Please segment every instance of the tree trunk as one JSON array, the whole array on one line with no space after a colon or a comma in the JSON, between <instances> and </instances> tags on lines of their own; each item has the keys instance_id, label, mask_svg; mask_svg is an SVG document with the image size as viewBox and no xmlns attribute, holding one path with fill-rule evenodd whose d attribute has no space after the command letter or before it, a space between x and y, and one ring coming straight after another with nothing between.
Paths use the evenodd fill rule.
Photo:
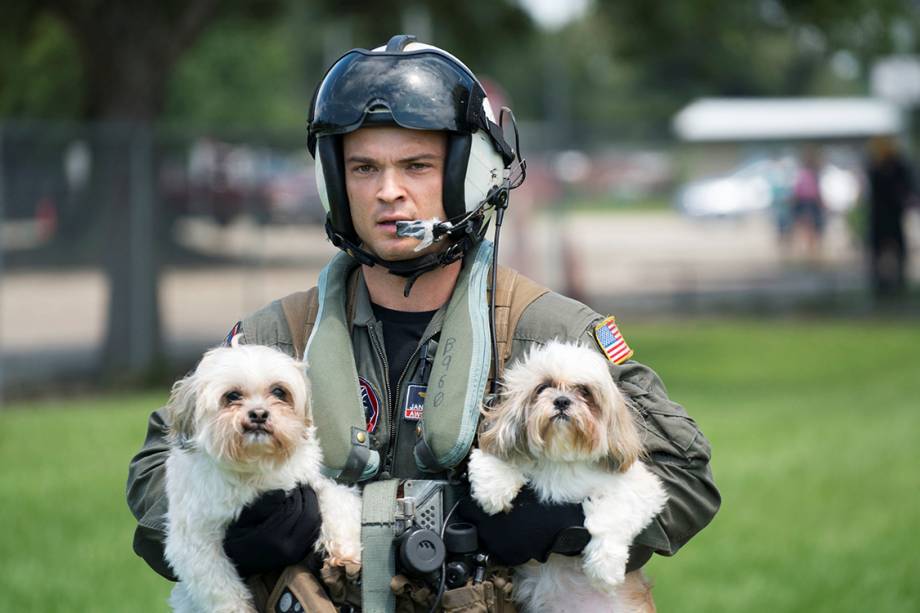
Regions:
<instances>
[{"instance_id":1,"label":"tree trunk","mask_svg":"<svg viewBox=\"0 0 920 613\"><path fill-rule=\"evenodd\" d=\"M111 377L142 376L157 366L161 352L158 289L159 261L155 252L157 212L152 124L163 108L168 77L182 51L196 38L217 9L217 0L161 0L155 3L144 0L51 0L51 6L69 26L80 48L86 78L85 117L95 123L92 181L94 228L103 228L103 261L109 278L109 301L103 367Z\"/></svg>"}]
</instances>

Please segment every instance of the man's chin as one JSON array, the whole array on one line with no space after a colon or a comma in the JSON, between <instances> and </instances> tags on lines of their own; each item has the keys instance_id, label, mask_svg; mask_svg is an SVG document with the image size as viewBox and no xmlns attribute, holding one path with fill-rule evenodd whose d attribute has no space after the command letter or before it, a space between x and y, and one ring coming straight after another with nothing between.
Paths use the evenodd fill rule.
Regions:
<instances>
[{"instance_id":1,"label":"man's chin","mask_svg":"<svg viewBox=\"0 0 920 613\"><path fill-rule=\"evenodd\" d=\"M413 244L385 246L375 249L368 248L367 244L361 246L380 259L386 262L403 262L415 259L431 254L436 253L444 248L444 244L438 244L432 245L425 249L420 251L415 251L415 246L419 243L412 239L407 239Z\"/></svg>"}]
</instances>

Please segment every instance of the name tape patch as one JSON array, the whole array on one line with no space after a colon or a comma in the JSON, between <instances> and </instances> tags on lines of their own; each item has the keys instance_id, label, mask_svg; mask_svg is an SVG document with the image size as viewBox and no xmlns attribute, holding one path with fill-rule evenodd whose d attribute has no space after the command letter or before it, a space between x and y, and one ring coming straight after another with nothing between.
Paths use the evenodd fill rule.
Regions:
<instances>
[{"instance_id":1,"label":"name tape patch","mask_svg":"<svg viewBox=\"0 0 920 613\"><path fill-rule=\"evenodd\" d=\"M415 384L411 384L408 386L404 408L403 418L408 421L417 421L421 420L423 414L425 397L427 393L427 386Z\"/></svg>"}]
</instances>

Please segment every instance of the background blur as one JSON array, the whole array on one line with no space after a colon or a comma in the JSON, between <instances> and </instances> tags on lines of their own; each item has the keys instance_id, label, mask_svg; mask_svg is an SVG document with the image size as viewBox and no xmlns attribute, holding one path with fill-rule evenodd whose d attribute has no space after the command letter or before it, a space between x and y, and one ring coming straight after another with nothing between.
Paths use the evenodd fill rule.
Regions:
<instances>
[{"instance_id":1,"label":"background blur","mask_svg":"<svg viewBox=\"0 0 920 613\"><path fill-rule=\"evenodd\" d=\"M519 121L528 181L514 193L502 237L502 259L526 274L605 313L615 313L627 338L634 328L639 358L654 365L709 435L737 505L724 510L725 524L760 491L748 464L753 423L725 426L760 409L737 401L751 385L781 405L806 383L813 385L806 438L826 440L825 423L839 415L821 389L855 404L845 423L857 430L881 393L902 404L879 429L877 445L894 454L886 436L917 430L917 333L920 310L920 211L914 179L920 134L920 3L916 0L704 0L657 3L628 0L469 0L461 3L378 0L7 0L0 9L0 425L0 456L15 462L14 431L38 462L64 461L65 439L79 449L66 428L41 447L28 441L50 423L72 423L77 431L123 427L111 474L117 490L132 452L141 444L145 414L163 401L169 384L246 314L273 299L311 286L331 254L305 139L309 100L325 69L348 48L382 45L393 33L408 32L455 53L482 79L495 106L510 105ZM133 569L124 586L147 580L158 595L166 588L130 552L130 520L117 491L106 490L102 499L126 531L107 564ZM62 600L39 584L3 610L139 610L76 600L69 586ZM10 512L29 495L54 497L55 486L25 471L17 486L6 471L0 497ZM866 610L822 603L804 584L767 610ZM764 575L723 606L752 608L775 582L801 579ZM890 593L883 610L918 610L919 592L903 586ZM774 429L780 447L792 412L769 421L756 417L756 428ZM885 581L844 581L869 603ZM881 539L898 538L898 528L846 551L847 559L860 558ZM45 547L42 540L8 544L10 556ZM920 573L915 554L895 565L906 578ZM726 547L749 536L728 531L708 537ZM891 483L891 492L920 487L912 473ZM706 586L692 610L718 610ZM852 377L871 358L884 375ZM712 580L703 567L695 573L682 569L680 581ZM895 462L920 460L907 439ZM100 555L98 537L84 543L90 559ZM821 202L819 223L813 225L807 202ZM32 527L24 504L12 524ZM908 502L905 530L920 516ZM731 397L725 395L733 371L739 382ZM667 610L682 610L679 588ZM712 367L692 379L696 361ZM125 405L98 413L90 407Z\"/></svg>"},{"instance_id":2,"label":"background blur","mask_svg":"<svg viewBox=\"0 0 920 613\"><path fill-rule=\"evenodd\" d=\"M868 313L878 309L867 272L867 144L872 137L890 135L906 155L912 154L920 92L919 3L906 0L879 2L675 2L664 11L642 2L471 1L464 3L250 0L159 2L52 1L6 2L0 30L0 348L0 390L7 397L100 376L116 381L182 371L204 347L219 341L240 316L287 292L310 286L330 254L304 134L309 100L326 67L352 46L375 46L395 32L412 32L458 54L485 82L496 106L509 105L519 118L529 180L514 195L503 259L538 280L617 315L752 312ZM807 153L815 158L826 212L819 237L793 220L794 188ZM917 208L903 214L910 252L920 249ZM916 291L905 291L884 303L885 313L916 307ZM915 256L904 275L914 287L920 272Z\"/></svg>"}]
</instances>

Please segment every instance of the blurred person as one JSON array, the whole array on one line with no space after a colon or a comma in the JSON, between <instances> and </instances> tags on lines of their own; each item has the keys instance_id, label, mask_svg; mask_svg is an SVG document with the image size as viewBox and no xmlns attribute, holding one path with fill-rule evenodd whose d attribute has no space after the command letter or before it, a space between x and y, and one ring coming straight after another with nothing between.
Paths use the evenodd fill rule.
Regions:
<instances>
[{"instance_id":1,"label":"blurred person","mask_svg":"<svg viewBox=\"0 0 920 613\"><path fill-rule=\"evenodd\" d=\"M793 225L792 220L793 189L796 176L795 164L793 160L784 155L771 159L767 175L771 191L771 207L777 232L777 236L782 252L786 253L789 247Z\"/></svg>"},{"instance_id":2,"label":"blurred person","mask_svg":"<svg viewBox=\"0 0 920 613\"><path fill-rule=\"evenodd\" d=\"M875 295L884 296L903 292L906 286L907 252L903 221L906 210L915 194L912 173L906 160L890 136L875 137L870 141L867 174L869 191L868 240L870 255L869 269L871 286Z\"/></svg>"},{"instance_id":3,"label":"blurred person","mask_svg":"<svg viewBox=\"0 0 920 613\"><path fill-rule=\"evenodd\" d=\"M659 376L636 360L612 319L495 264L495 244L483 237L492 218L500 226L510 192L523 178L523 161L505 138L480 83L464 64L447 52L399 34L383 48L351 50L334 63L319 84L311 108L307 147L315 158L318 189L327 213L326 232L339 252L322 272L317 287L279 299L234 325L226 341L270 345L307 360L313 393L314 417L328 473L340 481L362 485L366 519L360 596L369 610L393 610L392 585L402 606L440 589L417 578L392 577L412 569L412 561L395 539L394 501L416 480L435 480L444 502L440 521L462 518L476 528L481 546L477 580L453 586L442 598L482 601L511 598L506 567L554 554L577 555L589 541L581 504L544 504L528 487L515 499L512 511L489 516L469 499L465 467L482 407L494 397L504 368L552 339L581 343L598 351L643 424L652 469L667 488L669 500L661 514L632 542L628 571L642 567L654 553L672 555L711 520L721 503L709 466L710 445L682 407L669 399ZM230 526L223 546L242 576L269 576L307 557L320 522L315 493L306 486L262 496ZM162 410L150 415L146 442L130 464L127 501L138 522L133 548L155 570L169 579L173 574L163 558L165 498L163 480L168 425ZM333 598L354 600L341 577L324 576ZM504 605L492 600L490 612Z\"/></svg>"},{"instance_id":4,"label":"blurred person","mask_svg":"<svg viewBox=\"0 0 920 613\"><path fill-rule=\"evenodd\" d=\"M796 175L793 191L792 212L792 227L793 235L804 247L806 256L813 261L820 259L821 241L825 225L826 208L822 198L820 186L820 172L821 162L818 148L809 146L805 148L801 165Z\"/></svg>"}]
</instances>

